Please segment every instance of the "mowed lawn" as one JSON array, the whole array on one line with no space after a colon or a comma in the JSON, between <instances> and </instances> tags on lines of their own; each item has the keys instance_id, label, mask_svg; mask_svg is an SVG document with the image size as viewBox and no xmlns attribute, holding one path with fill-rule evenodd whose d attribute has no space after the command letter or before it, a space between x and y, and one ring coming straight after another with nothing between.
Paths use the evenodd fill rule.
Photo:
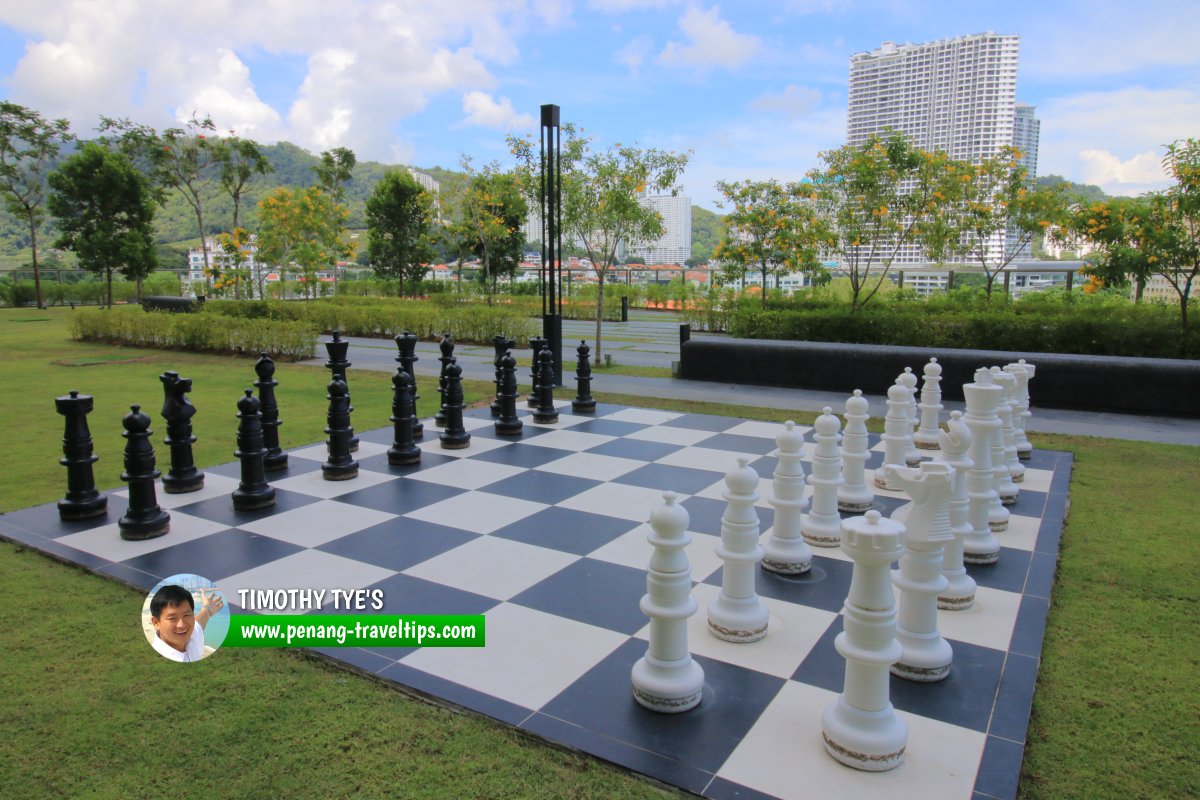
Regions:
<instances>
[{"instance_id":1,"label":"mowed lawn","mask_svg":"<svg viewBox=\"0 0 1200 800\"><path fill-rule=\"evenodd\" d=\"M136 619L141 593L5 542L0 548L0 741L0 797L190 797L636 798L680 795L592 759L542 744L498 723L434 706L295 651L229 650L184 671L149 654ZM1040 435L1034 445L1076 453L1071 505L1051 611L1020 790L1025 798L1176 798L1200 796L1200 631L1197 522L1200 448ZM55 500L65 491L65 470L58 464L63 426L52 399L74 388L97 397L90 421L98 455L97 480L103 489L120 486L121 416L137 401L155 419L156 441L162 440L160 373L171 368L194 380L196 458L201 467L233 460L236 400L255 379L252 359L133 349L71 342L65 334L67 310L0 310L0 345L8 361L0 377L0 512ZM323 439L326 370L280 363L277 373L285 447ZM350 371L357 430L387 426L392 395L388 374ZM781 411L605 395L605 401L781 420ZM432 414L436 391L424 380L421 414ZM468 384L468 400L483 399L489 384Z\"/></svg>"}]
</instances>

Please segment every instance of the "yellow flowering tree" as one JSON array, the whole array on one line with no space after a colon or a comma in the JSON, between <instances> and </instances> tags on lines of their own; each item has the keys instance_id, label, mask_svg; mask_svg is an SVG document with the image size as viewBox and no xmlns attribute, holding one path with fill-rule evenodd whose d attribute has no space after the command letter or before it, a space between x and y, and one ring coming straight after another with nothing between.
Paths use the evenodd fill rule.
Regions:
<instances>
[{"instance_id":1,"label":"yellow flowering tree","mask_svg":"<svg viewBox=\"0 0 1200 800\"><path fill-rule=\"evenodd\" d=\"M278 267L281 285L285 286L288 266L295 264L301 271L300 281L305 288L305 296L315 295L319 269L332 267L337 260L350 257L352 249L341 237L341 229L347 214L347 210L318 187L295 190L281 187L262 199L258 204L260 228L258 242L260 260Z\"/></svg>"}]
</instances>

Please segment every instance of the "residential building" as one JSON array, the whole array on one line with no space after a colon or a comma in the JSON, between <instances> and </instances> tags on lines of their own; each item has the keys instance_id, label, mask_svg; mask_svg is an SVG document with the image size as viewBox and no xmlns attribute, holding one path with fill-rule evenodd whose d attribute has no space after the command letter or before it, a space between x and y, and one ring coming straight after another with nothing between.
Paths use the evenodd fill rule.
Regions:
<instances>
[{"instance_id":1,"label":"residential building","mask_svg":"<svg viewBox=\"0 0 1200 800\"><path fill-rule=\"evenodd\" d=\"M1015 106L1013 146L1020 152L1019 165L1025 169L1028 181L1031 186L1035 183L1038 169L1038 152L1040 136L1040 122L1034 114L1035 107L1025 103L1018 102ZM1009 231L1006 243L1006 255L1016 250L1014 261L1033 261L1032 241L1022 241L1024 237L1018 231Z\"/></svg>"},{"instance_id":2,"label":"residential building","mask_svg":"<svg viewBox=\"0 0 1200 800\"><path fill-rule=\"evenodd\" d=\"M663 236L652 242L639 244L629 248L629 256L644 258L647 263L672 263L682 265L691 257L692 205L690 198L682 195L643 196L639 197L639 203L658 212L662 216L664 231Z\"/></svg>"}]
</instances>

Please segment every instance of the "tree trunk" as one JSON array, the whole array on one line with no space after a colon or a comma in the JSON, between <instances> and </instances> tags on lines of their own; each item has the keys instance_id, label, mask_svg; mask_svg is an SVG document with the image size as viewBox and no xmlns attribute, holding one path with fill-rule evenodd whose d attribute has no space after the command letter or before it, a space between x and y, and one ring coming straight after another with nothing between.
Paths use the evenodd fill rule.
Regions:
<instances>
[{"instance_id":1,"label":"tree trunk","mask_svg":"<svg viewBox=\"0 0 1200 800\"><path fill-rule=\"evenodd\" d=\"M211 293L211 272L208 251L206 244L201 207L198 203L194 208L197 219L198 227L200 234L200 241L204 262L204 266L206 293Z\"/></svg>"},{"instance_id":2,"label":"tree trunk","mask_svg":"<svg viewBox=\"0 0 1200 800\"><path fill-rule=\"evenodd\" d=\"M596 328L595 339L594 362L598 367L601 363L601 339L604 292L604 280L605 276L604 271L600 269L596 269L598 280L597 305L596 308Z\"/></svg>"},{"instance_id":3,"label":"tree trunk","mask_svg":"<svg viewBox=\"0 0 1200 800\"><path fill-rule=\"evenodd\" d=\"M767 289L767 277L768 269L765 264L762 266L761 273L760 297L762 306L765 310L767 306L767 297L766 293Z\"/></svg>"},{"instance_id":4,"label":"tree trunk","mask_svg":"<svg viewBox=\"0 0 1200 800\"><path fill-rule=\"evenodd\" d=\"M1145 277L1137 277L1135 280L1135 296L1134 301L1136 305L1142 302L1145 286Z\"/></svg>"},{"instance_id":5,"label":"tree trunk","mask_svg":"<svg viewBox=\"0 0 1200 800\"><path fill-rule=\"evenodd\" d=\"M45 307L41 282L39 265L38 261L37 244L36 225L31 211L29 215L31 237L32 257L32 263L34 276L36 300L36 305L38 309L44 309Z\"/></svg>"},{"instance_id":6,"label":"tree trunk","mask_svg":"<svg viewBox=\"0 0 1200 800\"><path fill-rule=\"evenodd\" d=\"M113 271L111 267L106 270L107 282L107 308L111 310L113 303L113 296L112 285Z\"/></svg>"}]
</instances>

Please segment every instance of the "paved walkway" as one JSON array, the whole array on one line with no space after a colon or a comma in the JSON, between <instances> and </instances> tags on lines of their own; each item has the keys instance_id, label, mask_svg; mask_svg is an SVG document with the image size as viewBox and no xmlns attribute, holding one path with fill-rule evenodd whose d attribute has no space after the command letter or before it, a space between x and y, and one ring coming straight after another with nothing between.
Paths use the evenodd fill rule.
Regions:
<instances>
[{"instance_id":1,"label":"paved walkway","mask_svg":"<svg viewBox=\"0 0 1200 800\"><path fill-rule=\"evenodd\" d=\"M680 380L671 378L642 378L595 372L592 390L655 398L708 401L736 405L819 412L827 405L839 413L844 409L845 393ZM1200 446L1200 419L1166 418L1043 408L1037 407L1036 378L1032 387L1034 416L1026 424L1030 431ZM632 311L629 323L604 322L602 346L618 365L670 367L679 357L679 317L657 313ZM346 337L352 343L348 354L353 368L393 372L397 350L392 340ZM454 351L466 379L494 381L492 347L459 344ZM574 362L572 343L582 339L594 343L595 322L564 320L564 360L569 368ZM418 342L416 371L421 377L438 375L440 353L435 342ZM883 416L886 411L886 396L868 396L872 416ZM528 386L528 368L517 372L521 385ZM964 408L962 402L944 401L947 411ZM530 359L530 349L513 351L517 359ZM320 366L324 357L301 363Z\"/></svg>"}]
</instances>

